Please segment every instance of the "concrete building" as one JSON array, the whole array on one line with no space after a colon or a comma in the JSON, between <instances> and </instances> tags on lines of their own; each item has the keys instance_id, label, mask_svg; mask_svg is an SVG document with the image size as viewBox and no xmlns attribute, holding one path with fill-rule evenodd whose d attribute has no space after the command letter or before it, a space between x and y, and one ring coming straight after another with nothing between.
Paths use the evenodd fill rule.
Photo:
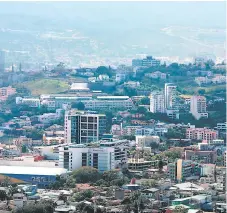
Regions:
<instances>
[{"instance_id":1,"label":"concrete building","mask_svg":"<svg viewBox=\"0 0 227 213\"><path fill-rule=\"evenodd\" d=\"M43 144L45 145L49 145L47 146L51 145L64 144L65 140L65 139L64 137L54 136L49 136L43 135Z\"/></svg>"},{"instance_id":2,"label":"concrete building","mask_svg":"<svg viewBox=\"0 0 227 213\"><path fill-rule=\"evenodd\" d=\"M38 98L28 98L16 97L16 104L25 104L31 107L38 108L40 107L41 103L40 104L40 99Z\"/></svg>"},{"instance_id":3,"label":"concrete building","mask_svg":"<svg viewBox=\"0 0 227 213\"><path fill-rule=\"evenodd\" d=\"M165 113L165 103L164 94L156 92L154 92L150 94L150 112L155 113Z\"/></svg>"},{"instance_id":4,"label":"concrete building","mask_svg":"<svg viewBox=\"0 0 227 213\"><path fill-rule=\"evenodd\" d=\"M124 82L126 79L126 74L124 73L116 73L115 81L118 83Z\"/></svg>"},{"instance_id":5,"label":"concrete building","mask_svg":"<svg viewBox=\"0 0 227 213\"><path fill-rule=\"evenodd\" d=\"M204 84L208 84L212 82L212 79L211 79L206 76L207 77L195 77L195 82L200 86Z\"/></svg>"},{"instance_id":6,"label":"concrete building","mask_svg":"<svg viewBox=\"0 0 227 213\"><path fill-rule=\"evenodd\" d=\"M212 78L212 83L215 84L219 84L226 83L226 76L225 75L217 74Z\"/></svg>"},{"instance_id":7,"label":"concrete building","mask_svg":"<svg viewBox=\"0 0 227 213\"><path fill-rule=\"evenodd\" d=\"M93 114L81 111L72 110L65 112L65 142L68 143L73 143L80 144L94 142L98 141L101 137L106 131L106 116L103 114Z\"/></svg>"},{"instance_id":8,"label":"concrete building","mask_svg":"<svg viewBox=\"0 0 227 213\"><path fill-rule=\"evenodd\" d=\"M216 129L220 132L226 132L227 128L227 122L223 123L217 123L217 125Z\"/></svg>"},{"instance_id":9,"label":"concrete building","mask_svg":"<svg viewBox=\"0 0 227 213\"><path fill-rule=\"evenodd\" d=\"M142 128L141 126L139 127L135 130L135 135L142 136L148 136L156 134L155 133L154 128L150 127L143 126Z\"/></svg>"},{"instance_id":10,"label":"concrete building","mask_svg":"<svg viewBox=\"0 0 227 213\"><path fill-rule=\"evenodd\" d=\"M153 143L155 143L159 144L160 142L160 137L158 136L153 136L155 135L151 136L138 136L137 134L136 139L136 145L139 147L151 147L149 146Z\"/></svg>"},{"instance_id":11,"label":"concrete building","mask_svg":"<svg viewBox=\"0 0 227 213\"><path fill-rule=\"evenodd\" d=\"M111 170L115 168L115 161L114 148L112 147L95 148L91 147L90 148L83 145L71 145L67 146L61 147L59 149L59 167L64 168L71 171L79 168L84 166L88 166L93 167L97 169L101 172L107 171Z\"/></svg>"},{"instance_id":12,"label":"concrete building","mask_svg":"<svg viewBox=\"0 0 227 213\"><path fill-rule=\"evenodd\" d=\"M88 83L82 83L76 82L78 83L72 83L71 88L70 86L70 91L79 92L89 91Z\"/></svg>"},{"instance_id":13,"label":"concrete building","mask_svg":"<svg viewBox=\"0 0 227 213\"><path fill-rule=\"evenodd\" d=\"M32 146L32 138L28 138L25 136L20 136L20 137L13 139L14 146L15 145L19 147L23 146L21 145Z\"/></svg>"},{"instance_id":14,"label":"concrete building","mask_svg":"<svg viewBox=\"0 0 227 213\"><path fill-rule=\"evenodd\" d=\"M145 76L155 79L167 80L166 79L167 74L166 76L166 74L159 71L155 71L157 72L147 73L146 72Z\"/></svg>"},{"instance_id":15,"label":"concrete building","mask_svg":"<svg viewBox=\"0 0 227 213\"><path fill-rule=\"evenodd\" d=\"M128 152L130 145L128 140L115 140L111 141L105 142L106 141L100 142L100 148L105 147L113 147L114 149L115 167L116 168L120 168L125 167L127 166L128 156Z\"/></svg>"},{"instance_id":16,"label":"concrete building","mask_svg":"<svg viewBox=\"0 0 227 213\"><path fill-rule=\"evenodd\" d=\"M99 110L116 109L129 109L133 107L134 105L132 99L127 96L97 96L97 98L92 100L87 100L89 101L84 102L85 106L85 109L90 110Z\"/></svg>"},{"instance_id":17,"label":"concrete building","mask_svg":"<svg viewBox=\"0 0 227 213\"><path fill-rule=\"evenodd\" d=\"M208 144L211 140L214 140L218 138L218 131L214 130L215 129L201 128L187 128L186 131L186 137L187 139L198 140L207 140Z\"/></svg>"},{"instance_id":18,"label":"concrete building","mask_svg":"<svg viewBox=\"0 0 227 213\"><path fill-rule=\"evenodd\" d=\"M128 161L128 169L130 170L143 171L148 169L151 168L153 162L151 161L147 161L142 158L138 159L140 158L130 158Z\"/></svg>"},{"instance_id":19,"label":"concrete building","mask_svg":"<svg viewBox=\"0 0 227 213\"><path fill-rule=\"evenodd\" d=\"M166 83L165 86L165 92L164 90L165 94L164 94L165 96L165 109L176 109L176 90L177 86L171 83Z\"/></svg>"},{"instance_id":20,"label":"concrete building","mask_svg":"<svg viewBox=\"0 0 227 213\"><path fill-rule=\"evenodd\" d=\"M16 93L16 89L10 86L6 87L4 87L0 88L0 101L6 101L9 96L15 94Z\"/></svg>"},{"instance_id":21,"label":"concrete building","mask_svg":"<svg viewBox=\"0 0 227 213\"><path fill-rule=\"evenodd\" d=\"M133 59L132 61L132 65L133 67L138 66L149 67L156 66L160 66L160 60L158 60L154 58L151 56L147 56L146 58L142 59Z\"/></svg>"},{"instance_id":22,"label":"concrete building","mask_svg":"<svg viewBox=\"0 0 227 213\"><path fill-rule=\"evenodd\" d=\"M174 119L179 119L179 110L177 109L166 109L166 113L169 118Z\"/></svg>"},{"instance_id":23,"label":"concrete building","mask_svg":"<svg viewBox=\"0 0 227 213\"><path fill-rule=\"evenodd\" d=\"M188 160L177 159L179 160L175 161L177 162L171 163L167 165L168 175L170 179L179 182L183 182L189 180L189 179L194 177L196 178L200 176L200 167L198 163Z\"/></svg>"},{"instance_id":24,"label":"concrete building","mask_svg":"<svg viewBox=\"0 0 227 213\"><path fill-rule=\"evenodd\" d=\"M198 120L203 117L203 118L207 118L208 116L208 114L206 108L206 98L203 96L193 96L191 97L190 106L190 111L193 116Z\"/></svg>"},{"instance_id":25,"label":"concrete building","mask_svg":"<svg viewBox=\"0 0 227 213\"><path fill-rule=\"evenodd\" d=\"M217 152L212 150L203 151L199 150L185 150L185 160L190 160L195 161L199 162L198 161L202 163L209 164L211 163L212 164L216 163L217 159Z\"/></svg>"},{"instance_id":26,"label":"concrete building","mask_svg":"<svg viewBox=\"0 0 227 213\"><path fill-rule=\"evenodd\" d=\"M92 100L92 96L93 95L82 92L83 93L71 94L46 94L40 95L40 97L41 105L45 105L49 108L63 108L68 105L70 105L73 103L77 103L81 102L85 103L87 101Z\"/></svg>"}]
</instances>

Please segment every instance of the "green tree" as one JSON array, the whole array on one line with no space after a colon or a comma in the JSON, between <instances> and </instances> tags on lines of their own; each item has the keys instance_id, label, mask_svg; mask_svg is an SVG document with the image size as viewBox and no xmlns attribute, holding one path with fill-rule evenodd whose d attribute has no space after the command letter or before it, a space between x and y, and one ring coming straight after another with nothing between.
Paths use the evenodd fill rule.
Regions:
<instances>
[{"instance_id":1,"label":"green tree","mask_svg":"<svg viewBox=\"0 0 227 213\"><path fill-rule=\"evenodd\" d=\"M163 168L164 164L162 160L159 160L158 165L159 171L161 172Z\"/></svg>"},{"instance_id":2,"label":"green tree","mask_svg":"<svg viewBox=\"0 0 227 213\"><path fill-rule=\"evenodd\" d=\"M144 114L148 111L147 110L145 107L139 106L137 110L138 113Z\"/></svg>"},{"instance_id":3,"label":"green tree","mask_svg":"<svg viewBox=\"0 0 227 213\"><path fill-rule=\"evenodd\" d=\"M84 110L85 108L85 107L84 103L80 102L76 102L78 103L72 103L71 107L72 105L72 108L77 108L79 110Z\"/></svg>"},{"instance_id":4,"label":"green tree","mask_svg":"<svg viewBox=\"0 0 227 213\"><path fill-rule=\"evenodd\" d=\"M95 76L97 76L105 74L109 76L110 77L112 77L113 74L112 73L111 68L108 68L104 66L100 66L96 69L95 74Z\"/></svg>"},{"instance_id":5,"label":"green tree","mask_svg":"<svg viewBox=\"0 0 227 213\"><path fill-rule=\"evenodd\" d=\"M120 177L119 172L118 170L113 170L109 171L105 171L102 175L102 179L109 183L110 185L110 182L114 180L119 178Z\"/></svg>"},{"instance_id":6,"label":"green tree","mask_svg":"<svg viewBox=\"0 0 227 213\"><path fill-rule=\"evenodd\" d=\"M204 95L206 91L204 90L206 89L199 89L198 92L199 95Z\"/></svg>"},{"instance_id":7,"label":"green tree","mask_svg":"<svg viewBox=\"0 0 227 213\"><path fill-rule=\"evenodd\" d=\"M0 190L0 200L3 201L7 199L7 194L5 190Z\"/></svg>"},{"instance_id":8,"label":"green tree","mask_svg":"<svg viewBox=\"0 0 227 213\"><path fill-rule=\"evenodd\" d=\"M128 87L124 87L124 94L131 97L132 96L136 96L137 94L137 92L135 88Z\"/></svg>"},{"instance_id":9,"label":"green tree","mask_svg":"<svg viewBox=\"0 0 227 213\"><path fill-rule=\"evenodd\" d=\"M150 103L150 99L147 97L145 97L141 99L140 102L142 105L149 105Z\"/></svg>"},{"instance_id":10,"label":"green tree","mask_svg":"<svg viewBox=\"0 0 227 213\"><path fill-rule=\"evenodd\" d=\"M72 201L77 202L83 201L87 199L91 199L93 197L94 193L90 190L84 190L86 191L78 192L74 193L72 197Z\"/></svg>"},{"instance_id":11,"label":"green tree","mask_svg":"<svg viewBox=\"0 0 227 213\"><path fill-rule=\"evenodd\" d=\"M182 129L170 128L169 130L168 128L168 132L165 134L165 138L166 136L169 140L170 138L174 139L173 138L177 139L181 139L185 138L186 131L184 130L186 129Z\"/></svg>"},{"instance_id":12,"label":"green tree","mask_svg":"<svg viewBox=\"0 0 227 213\"><path fill-rule=\"evenodd\" d=\"M100 174L97 169L96 169L92 167L82 167L78 169L73 171L72 174L72 175L76 180L77 183L90 183L88 182L95 183L99 178L100 180Z\"/></svg>"},{"instance_id":13,"label":"green tree","mask_svg":"<svg viewBox=\"0 0 227 213\"><path fill-rule=\"evenodd\" d=\"M27 148L26 145L22 145L22 153L26 153L27 152Z\"/></svg>"},{"instance_id":14,"label":"green tree","mask_svg":"<svg viewBox=\"0 0 227 213\"><path fill-rule=\"evenodd\" d=\"M24 206L24 207L16 209L14 212L17 213L53 213L54 211L54 203L51 201L41 201L37 203L29 203L29 204Z\"/></svg>"}]
</instances>

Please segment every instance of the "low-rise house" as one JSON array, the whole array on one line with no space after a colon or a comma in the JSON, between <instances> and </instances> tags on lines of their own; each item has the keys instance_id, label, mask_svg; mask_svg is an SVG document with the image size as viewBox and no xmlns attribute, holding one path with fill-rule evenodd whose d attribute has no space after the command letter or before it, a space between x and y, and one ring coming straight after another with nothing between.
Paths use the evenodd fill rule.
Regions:
<instances>
[{"instance_id":1,"label":"low-rise house","mask_svg":"<svg viewBox=\"0 0 227 213\"><path fill-rule=\"evenodd\" d=\"M213 163L211 164L216 163L217 159L217 151L215 150L209 150L205 151L197 150L185 150L185 160L200 161L202 163L208 163L206 164Z\"/></svg>"},{"instance_id":2,"label":"low-rise house","mask_svg":"<svg viewBox=\"0 0 227 213\"><path fill-rule=\"evenodd\" d=\"M155 79L160 79L165 80L167 76L166 74L159 71L155 71L157 72L147 73L146 72L145 76Z\"/></svg>"},{"instance_id":3,"label":"low-rise house","mask_svg":"<svg viewBox=\"0 0 227 213\"><path fill-rule=\"evenodd\" d=\"M212 83L217 84L226 83L226 76L224 75L216 74L212 79L212 81L211 79Z\"/></svg>"},{"instance_id":4,"label":"low-rise house","mask_svg":"<svg viewBox=\"0 0 227 213\"><path fill-rule=\"evenodd\" d=\"M16 89L10 86L6 87L4 87L0 88L0 101L6 101L7 99L10 95L14 95L16 93Z\"/></svg>"},{"instance_id":5,"label":"low-rise house","mask_svg":"<svg viewBox=\"0 0 227 213\"><path fill-rule=\"evenodd\" d=\"M145 189L141 191L141 194L146 197L146 198L151 199L159 200L160 198L160 189L156 188L147 188L149 189Z\"/></svg>"},{"instance_id":6,"label":"low-rise house","mask_svg":"<svg viewBox=\"0 0 227 213\"><path fill-rule=\"evenodd\" d=\"M132 81L127 81L129 82L125 82L124 85L127 86L134 88L139 87L140 86L140 82L136 81L138 82Z\"/></svg>"}]
</instances>

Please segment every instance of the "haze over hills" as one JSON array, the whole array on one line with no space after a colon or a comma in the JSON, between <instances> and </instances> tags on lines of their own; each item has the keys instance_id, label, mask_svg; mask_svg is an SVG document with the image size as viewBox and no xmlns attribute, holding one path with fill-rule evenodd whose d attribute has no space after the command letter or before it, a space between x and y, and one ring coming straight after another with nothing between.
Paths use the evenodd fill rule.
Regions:
<instances>
[{"instance_id":1,"label":"haze over hills","mask_svg":"<svg viewBox=\"0 0 227 213\"><path fill-rule=\"evenodd\" d=\"M116 2L109 3L107 2L1 2L0 23L1 28L0 33L0 49L8 50L7 59L9 63L29 62L36 63L42 62L49 63L57 63L61 61L74 66L83 65L115 64L120 63L130 63L130 60L140 54L147 54L159 57L179 57L182 59L198 55L205 54L224 58L225 54L225 35L226 31L225 26L225 2Z\"/></svg>"}]
</instances>

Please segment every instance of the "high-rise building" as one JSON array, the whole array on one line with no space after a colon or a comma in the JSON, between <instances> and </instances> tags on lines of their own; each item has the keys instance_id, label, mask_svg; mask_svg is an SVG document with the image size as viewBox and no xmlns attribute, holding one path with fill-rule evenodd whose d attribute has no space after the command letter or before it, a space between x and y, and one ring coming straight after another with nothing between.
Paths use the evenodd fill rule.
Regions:
<instances>
[{"instance_id":1,"label":"high-rise building","mask_svg":"<svg viewBox=\"0 0 227 213\"><path fill-rule=\"evenodd\" d=\"M206 98L203 96L193 96L191 97L190 106L190 111L193 116L198 120L203 117L207 118L208 116L208 114L206 108Z\"/></svg>"},{"instance_id":2,"label":"high-rise building","mask_svg":"<svg viewBox=\"0 0 227 213\"><path fill-rule=\"evenodd\" d=\"M177 96L176 90L177 86L172 83L165 83L165 92L164 96L165 108L168 118L169 117L172 119L179 119L179 112L177 102L176 100Z\"/></svg>"},{"instance_id":3,"label":"high-rise building","mask_svg":"<svg viewBox=\"0 0 227 213\"><path fill-rule=\"evenodd\" d=\"M171 83L165 83L165 109L175 109L176 107L176 90L177 86Z\"/></svg>"},{"instance_id":4,"label":"high-rise building","mask_svg":"<svg viewBox=\"0 0 227 213\"><path fill-rule=\"evenodd\" d=\"M0 53L0 72L4 72L5 70L5 52L1 50Z\"/></svg>"},{"instance_id":5,"label":"high-rise building","mask_svg":"<svg viewBox=\"0 0 227 213\"><path fill-rule=\"evenodd\" d=\"M89 166L97 169L101 172L107 171L111 170L115 168L115 162L114 147L102 147L98 148L90 147L85 147L87 146L80 144L82 145L75 145L63 146L59 148L59 167L64 168L70 171L77 169L84 166Z\"/></svg>"},{"instance_id":6,"label":"high-rise building","mask_svg":"<svg viewBox=\"0 0 227 213\"><path fill-rule=\"evenodd\" d=\"M101 137L106 131L106 116L103 114L94 114L81 111L71 110L70 111L66 111L65 116L65 139L66 143L71 143L82 144L86 143L95 142L102 138Z\"/></svg>"},{"instance_id":7,"label":"high-rise building","mask_svg":"<svg viewBox=\"0 0 227 213\"><path fill-rule=\"evenodd\" d=\"M164 94L162 93L153 92L155 93L151 93L150 98L150 112L155 113L164 113L165 111L164 98Z\"/></svg>"}]
</instances>

